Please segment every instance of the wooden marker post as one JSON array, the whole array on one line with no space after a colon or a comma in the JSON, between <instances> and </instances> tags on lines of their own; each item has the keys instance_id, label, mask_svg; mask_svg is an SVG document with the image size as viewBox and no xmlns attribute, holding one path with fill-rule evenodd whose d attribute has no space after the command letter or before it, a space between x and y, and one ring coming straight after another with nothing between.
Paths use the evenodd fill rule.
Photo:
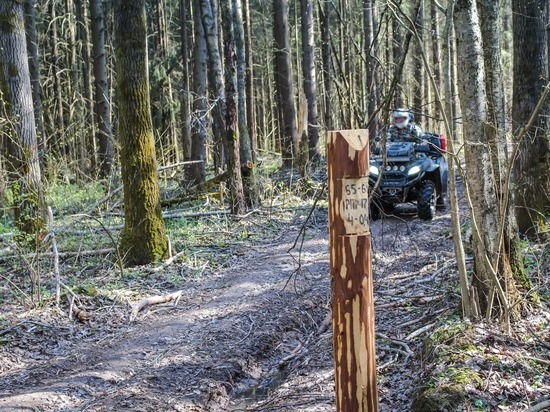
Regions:
<instances>
[{"instance_id":1,"label":"wooden marker post","mask_svg":"<svg viewBox=\"0 0 550 412\"><path fill-rule=\"evenodd\" d=\"M328 149L329 218L333 334L337 412L378 412L378 399L376 377L374 311L370 229L369 228L368 184L369 164L368 130L344 130L328 132Z\"/></svg>"}]
</instances>

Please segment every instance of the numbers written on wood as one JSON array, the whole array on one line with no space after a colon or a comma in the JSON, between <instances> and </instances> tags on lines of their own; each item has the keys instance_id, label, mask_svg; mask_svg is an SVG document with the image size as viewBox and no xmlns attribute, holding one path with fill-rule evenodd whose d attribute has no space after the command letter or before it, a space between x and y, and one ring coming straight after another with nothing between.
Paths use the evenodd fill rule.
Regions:
<instances>
[{"instance_id":1,"label":"numbers written on wood","mask_svg":"<svg viewBox=\"0 0 550 412\"><path fill-rule=\"evenodd\" d=\"M369 191L368 177L361 177L359 178L346 178L342 179L342 199L340 205L340 215L344 221L345 231L346 234L359 234L369 232L368 219L368 189Z\"/></svg>"}]
</instances>

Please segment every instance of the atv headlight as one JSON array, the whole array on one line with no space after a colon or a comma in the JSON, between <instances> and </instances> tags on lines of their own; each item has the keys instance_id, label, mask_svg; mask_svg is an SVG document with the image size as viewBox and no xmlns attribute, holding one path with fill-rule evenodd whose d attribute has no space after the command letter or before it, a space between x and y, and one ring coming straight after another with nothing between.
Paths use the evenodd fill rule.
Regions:
<instances>
[{"instance_id":1,"label":"atv headlight","mask_svg":"<svg viewBox=\"0 0 550 412\"><path fill-rule=\"evenodd\" d=\"M371 175L378 175L379 173L379 171L377 167L372 165L369 167L369 171Z\"/></svg>"},{"instance_id":2,"label":"atv headlight","mask_svg":"<svg viewBox=\"0 0 550 412\"><path fill-rule=\"evenodd\" d=\"M409 169L408 174L409 176L412 175L418 174L420 171L420 166L416 165Z\"/></svg>"}]
</instances>

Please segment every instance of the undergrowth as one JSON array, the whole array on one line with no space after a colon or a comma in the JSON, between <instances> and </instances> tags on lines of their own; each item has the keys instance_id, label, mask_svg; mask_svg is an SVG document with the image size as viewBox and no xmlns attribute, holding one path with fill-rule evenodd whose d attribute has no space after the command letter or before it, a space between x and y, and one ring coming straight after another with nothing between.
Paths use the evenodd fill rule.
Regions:
<instances>
[{"instance_id":1,"label":"undergrowth","mask_svg":"<svg viewBox=\"0 0 550 412\"><path fill-rule=\"evenodd\" d=\"M122 190L109 197L100 181L81 186L64 182L57 182L46 188L46 199L54 214L55 231L31 253L20 251L14 238L8 235L2 239L6 247L0 259L10 264L10 272L0 269L0 300L23 309L30 307L42 307L54 304L56 284L52 248L54 238L59 256L59 277L65 286L62 290L63 301L75 296L93 299L102 296L124 300L135 297L140 291L154 287L167 290L184 287L187 280L207 275L229 263L233 257L244 253L256 243L274 241L291 221L305 219L315 200L313 196L320 193L321 184L309 180L306 186L297 172L281 172L274 168L264 168L256 175L263 205L256 210L251 210L246 216L232 216L227 213L227 199L222 203L215 187L214 193L186 193L186 198L163 210L167 235L170 241L172 256L177 256L177 263L160 269L161 263L119 271L117 249L120 232L123 226ZM178 183L169 179L160 179L162 197L177 196ZM0 233L13 233L13 223L8 213L4 215L0 223ZM316 205L326 209L326 199Z\"/></svg>"}]
</instances>

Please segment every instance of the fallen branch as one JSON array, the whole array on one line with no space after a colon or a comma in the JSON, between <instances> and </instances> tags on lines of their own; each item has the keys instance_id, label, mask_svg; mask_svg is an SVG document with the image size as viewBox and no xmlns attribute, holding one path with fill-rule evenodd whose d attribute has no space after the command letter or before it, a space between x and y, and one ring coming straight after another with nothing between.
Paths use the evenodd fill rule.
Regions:
<instances>
[{"instance_id":1,"label":"fallen branch","mask_svg":"<svg viewBox=\"0 0 550 412\"><path fill-rule=\"evenodd\" d=\"M163 218L166 219L185 217L198 217L216 215L221 215L228 214L231 212L227 210L219 210L217 211L211 211L197 212L191 213L187 212L165 213L163 213Z\"/></svg>"},{"instance_id":2,"label":"fallen branch","mask_svg":"<svg viewBox=\"0 0 550 412\"><path fill-rule=\"evenodd\" d=\"M535 405L526 410L525 412L539 412L544 410L549 407L550 407L550 399L548 400L546 400Z\"/></svg>"},{"instance_id":3,"label":"fallen branch","mask_svg":"<svg viewBox=\"0 0 550 412\"><path fill-rule=\"evenodd\" d=\"M174 307L178 303L182 295L182 291L178 291L171 294L163 296L156 296L144 299L141 300L134 305L131 312L130 317L130 321L134 321L136 318L139 311L148 306L153 305L165 303L172 301L174 301Z\"/></svg>"},{"instance_id":4,"label":"fallen branch","mask_svg":"<svg viewBox=\"0 0 550 412\"><path fill-rule=\"evenodd\" d=\"M112 253L117 251L113 248L105 248L107 249L89 250L85 251L67 252L61 252L57 254L60 259L72 257L88 256L103 255ZM0 256L0 261L18 258L29 258L29 259L37 257L53 257L56 255L52 252L45 252L43 253L33 253L22 255L12 255Z\"/></svg>"},{"instance_id":5,"label":"fallen branch","mask_svg":"<svg viewBox=\"0 0 550 412\"><path fill-rule=\"evenodd\" d=\"M409 334L405 339L406 341L411 340L416 337L426 332L432 328L436 326L436 323L432 323L427 325L426 325L421 328L414 331Z\"/></svg>"},{"instance_id":6,"label":"fallen branch","mask_svg":"<svg viewBox=\"0 0 550 412\"><path fill-rule=\"evenodd\" d=\"M193 164L201 163L205 162L202 160L196 160L192 161L188 161L172 164L161 166L157 168L157 171L161 171L181 166Z\"/></svg>"},{"instance_id":7,"label":"fallen branch","mask_svg":"<svg viewBox=\"0 0 550 412\"><path fill-rule=\"evenodd\" d=\"M154 273L156 273L164 269L171 264L178 258L186 253L185 249L181 251L169 258L163 263L159 266L154 268L149 269L149 272Z\"/></svg>"}]
</instances>

